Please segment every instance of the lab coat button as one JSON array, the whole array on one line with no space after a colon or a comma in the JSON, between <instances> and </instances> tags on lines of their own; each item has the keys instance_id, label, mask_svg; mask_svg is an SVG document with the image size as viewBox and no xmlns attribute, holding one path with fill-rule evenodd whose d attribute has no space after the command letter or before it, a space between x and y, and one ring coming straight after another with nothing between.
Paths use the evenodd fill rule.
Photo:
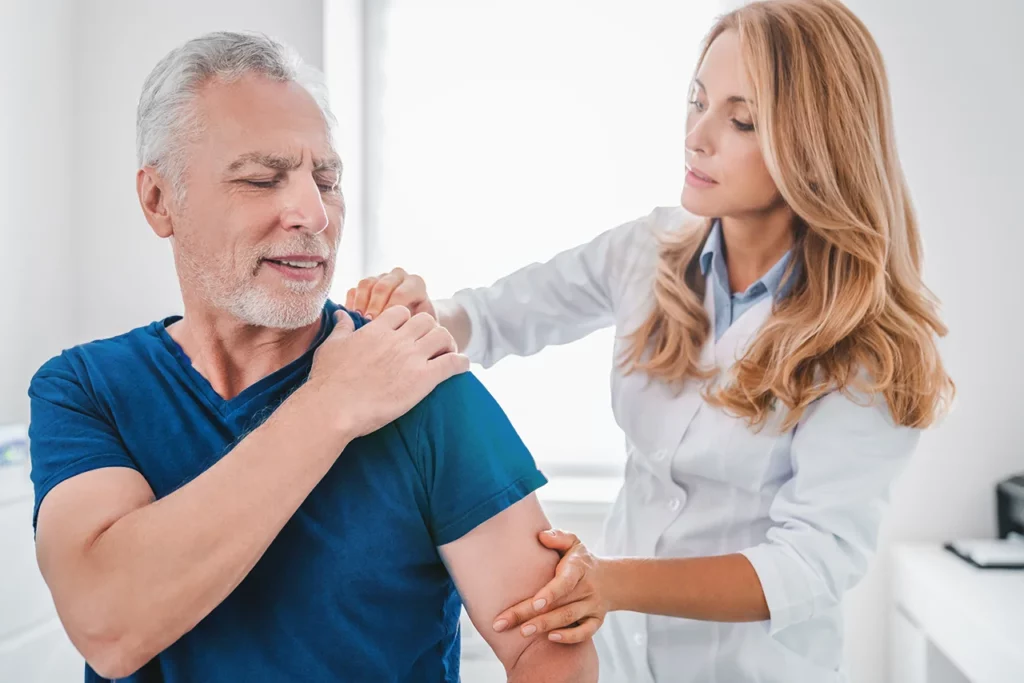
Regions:
<instances>
[{"instance_id":1,"label":"lab coat button","mask_svg":"<svg viewBox=\"0 0 1024 683\"><path fill-rule=\"evenodd\" d=\"M634 636L634 642L639 646L643 645L645 639L643 633L636 633Z\"/></svg>"},{"instance_id":2,"label":"lab coat button","mask_svg":"<svg viewBox=\"0 0 1024 683\"><path fill-rule=\"evenodd\" d=\"M677 498L672 498L669 502L669 509L674 512L678 511L683 503Z\"/></svg>"}]
</instances>

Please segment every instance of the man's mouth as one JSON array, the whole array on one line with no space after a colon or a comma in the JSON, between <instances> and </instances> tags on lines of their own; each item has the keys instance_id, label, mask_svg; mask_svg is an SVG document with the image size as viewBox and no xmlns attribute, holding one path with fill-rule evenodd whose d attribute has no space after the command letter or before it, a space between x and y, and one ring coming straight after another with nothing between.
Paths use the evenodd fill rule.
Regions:
<instances>
[{"instance_id":1,"label":"man's mouth","mask_svg":"<svg viewBox=\"0 0 1024 683\"><path fill-rule=\"evenodd\" d=\"M267 257L262 259L260 263L265 263L268 267L290 280L313 282L318 280L324 276L325 270L320 267L325 265L325 260L318 256L312 255L286 255L281 257L271 258Z\"/></svg>"},{"instance_id":2,"label":"man's mouth","mask_svg":"<svg viewBox=\"0 0 1024 683\"><path fill-rule=\"evenodd\" d=\"M277 259L266 258L265 260L277 264L294 268L311 269L319 266L323 262L319 261L301 260Z\"/></svg>"}]
</instances>

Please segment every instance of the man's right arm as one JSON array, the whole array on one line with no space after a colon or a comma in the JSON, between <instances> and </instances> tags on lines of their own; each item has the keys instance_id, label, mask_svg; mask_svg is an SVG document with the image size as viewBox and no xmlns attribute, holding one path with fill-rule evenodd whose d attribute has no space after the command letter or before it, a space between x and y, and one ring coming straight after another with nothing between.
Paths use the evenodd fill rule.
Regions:
<instances>
[{"instance_id":1,"label":"man's right arm","mask_svg":"<svg viewBox=\"0 0 1024 683\"><path fill-rule=\"evenodd\" d=\"M397 308L356 332L351 332L351 320L342 312L335 332L318 350L309 380L275 411L270 418L203 474L159 501L141 474L131 469L106 467L79 474L55 486L41 503L37 525L37 557L59 614L71 640L98 674L114 679L130 675L196 625L235 589L351 440L375 430L406 412L442 381L469 368L467 358L451 353L455 341L428 316L409 317L408 309ZM175 457L170 443L167 457Z\"/></svg>"}]
</instances>

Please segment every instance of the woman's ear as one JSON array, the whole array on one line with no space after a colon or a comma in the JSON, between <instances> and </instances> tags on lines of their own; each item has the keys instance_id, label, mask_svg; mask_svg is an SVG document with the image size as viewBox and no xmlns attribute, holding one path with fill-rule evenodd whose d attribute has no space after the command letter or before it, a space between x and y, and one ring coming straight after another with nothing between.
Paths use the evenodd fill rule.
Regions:
<instances>
[{"instance_id":1,"label":"woman's ear","mask_svg":"<svg viewBox=\"0 0 1024 683\"><path fill-rule=\"evenodd\" d=\"M141 207L150 226L157 235L162 238L170 238L173 234L173 223L169 209L170 194L167 181L152 167L147 166L140 169L137 174L137 192Z\"/></svg>"}]
</instances>

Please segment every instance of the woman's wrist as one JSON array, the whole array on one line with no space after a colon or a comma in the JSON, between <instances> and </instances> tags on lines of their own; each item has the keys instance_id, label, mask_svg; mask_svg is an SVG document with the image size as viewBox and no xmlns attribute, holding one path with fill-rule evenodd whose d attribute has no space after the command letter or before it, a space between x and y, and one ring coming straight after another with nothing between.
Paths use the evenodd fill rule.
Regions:
<instances>
[{"instance_id":1,"label":"woman's wrist","mask_svg":"<svg viewBox=\"0 0 1024 683\"><path fill-rule=\"evenodd\" d=\"M431 302L435 310L438 323L449 331L456 342L459 351L464 353L469 343L472 334L471 321L465 309L453 299L438 299Z\"/></svg>"},{"instance_id":2,"label":"woman's wrist","mask_svg":"<svg viewBox=\"0 0 1024 683\"><path fill-rule=\"evenodd\" d=\"M632 558L599 558L598 563L603 596L607 611L628 611L630 607L629 591Z\"/></svg>"}]
</instances>

